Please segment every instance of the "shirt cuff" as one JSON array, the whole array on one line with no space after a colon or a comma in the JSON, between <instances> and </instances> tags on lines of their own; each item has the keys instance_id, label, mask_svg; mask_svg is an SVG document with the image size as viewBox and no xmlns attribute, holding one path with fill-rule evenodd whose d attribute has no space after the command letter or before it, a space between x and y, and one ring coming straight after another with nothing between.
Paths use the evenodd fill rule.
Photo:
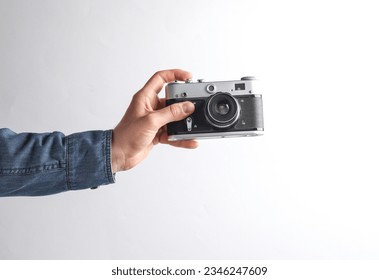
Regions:
<instances>
[{"instance_id":1,"label":"shirt cuff","mask_svg":"<svg viewBox=\"0 0 379 280\"><path fill-rule=\"evenodd\" d=\"M67 184L69 190L79 190L89 188L95 188L101 185L107 185L115 182L114 174L112 174L111 157L112 130L108 130L104 131L90 131L72 134L67 137Z\"/></svg>"}]
</instances>

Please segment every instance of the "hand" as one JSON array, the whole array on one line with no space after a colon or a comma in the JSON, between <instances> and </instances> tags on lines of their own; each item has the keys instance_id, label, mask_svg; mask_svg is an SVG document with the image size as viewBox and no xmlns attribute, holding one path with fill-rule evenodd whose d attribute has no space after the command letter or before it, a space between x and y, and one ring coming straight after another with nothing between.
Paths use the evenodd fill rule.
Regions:
<instances>
[{"instance_id":1,"label":"hand","mask_svg":"<svg viewBox=\"0 0 379 280\"><path fill-rule=\"evenodd\" d=\"M195 108L192 102L186 102L178 103L165 107L165 99L159 99L158 94L166 83L176 80L184 81L192 77L191 73L178 69L160 71L154 74L140 91L134 95L132 101L123 118L113 131L112 150L112 169L113 173L130 169L143 160L154 146L159 143L168 144L176 147L189 148L195 148L199 145L195 140L169 141L167 135L166 124L173 121L178 121L183 119L194 112Z\"/></svg>"}]
</instances>

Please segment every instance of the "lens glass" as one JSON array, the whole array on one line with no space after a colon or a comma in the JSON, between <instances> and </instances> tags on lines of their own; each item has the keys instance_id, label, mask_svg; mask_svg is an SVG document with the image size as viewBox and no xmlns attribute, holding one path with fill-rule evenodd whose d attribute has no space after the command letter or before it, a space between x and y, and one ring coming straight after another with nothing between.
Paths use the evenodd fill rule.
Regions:
<instances>
[{"instance_id":1,"label":"lens glass","mask_svg":"<svg viewBox=\"0 0 379 280\"><path fill-rule=\"evenodd\" d=\"M206 111L206 116L209 123L216 127L221 128L225 128L230 126L234 124L237 120L239 116L239 106L236 100L230 94L226 93L218 92L209 98L207 102Z\"/></svg>"},{"instance_id":2,"label":"lens glass","mask_svg":"<svg viewBox=\"0 0 379 280\"><path fill-rule=\"evenodd\" d=\"M216 113L221 115L225 115L229 112L230 108L228 104L224 102L218 102L220 103L216 104L215 109Z\"/></svg>"}]
</instances>

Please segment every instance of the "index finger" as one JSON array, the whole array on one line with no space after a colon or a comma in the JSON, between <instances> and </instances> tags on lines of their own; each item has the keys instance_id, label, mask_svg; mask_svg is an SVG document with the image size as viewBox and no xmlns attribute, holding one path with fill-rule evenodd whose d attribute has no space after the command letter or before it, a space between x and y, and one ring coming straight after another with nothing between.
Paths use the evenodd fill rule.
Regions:
<instances>
[{"instance_id":1,"label":"index finger","mask_svg":"<svg viewBox=\"0 0 379 280\"><path fill-rule=\"evenodd\" d=\"M144 86L144 90L146 90L150 93L151 92L157 94L161 91L165 83L172 82L176 80L184 81L188 79L192 78L192 74L189 72L184 70L178 69L171 69L169 70L164 70L156 72L148 81Z\"/></svg>"}]
</instances>

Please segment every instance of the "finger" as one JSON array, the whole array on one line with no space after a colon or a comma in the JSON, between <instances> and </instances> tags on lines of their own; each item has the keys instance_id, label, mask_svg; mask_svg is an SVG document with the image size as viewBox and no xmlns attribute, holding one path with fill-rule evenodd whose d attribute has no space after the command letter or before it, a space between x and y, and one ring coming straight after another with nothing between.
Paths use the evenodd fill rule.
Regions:
<instances>
[{"instance_id":1,"label":"finger","mask_svg":"<svg viewBox=\"0 0 379 280\"><path fill-rule=\"evenodd\" d=\"M184 70L178 69L172 69L168 70L164 70L156 72L148 81L143 88L149 92L157 94L161 91L165 83L172 82L176 80L184 81L193 77L191 73Z\"/></svg>"},{"instance_id":2,"label":"finger","mask_svg":"<svg viewBox=\"0 0 379 280\"><path fill-rule=\"evenodd\" d=\"M197 141L195 140L181 140L179 141L169 141L168 144L175 147L190 149L195 149L199 146Z\"/></svg>"},{"instance_id":3,"label":"finger","mask_svg":"<svg viewBox=\"0 0 379 280\"><path fill-rule=\"evenodd\" d=\"M161 127L163 128L160 128L156 134L156 136L154 138L152 143L154 144L152 145L156 145L160 143L160 139L162 135L162 134L166 132L166 127Z\"/></svg>"},{"instance_id":4,"label":"finger","mask_svg":"<svg viewBox=\"0 0 379 280\"><path fill-rule=\"evenodd\" d=\"M176 103L156 111L152 114L155 119L154 123L159 126L157 129L165 125L170 122L177 121L181 120L193 113L195 109L194 103L186 101L188 102L184 102Z\"/></svg>"},{"instance_id":5,"label":"finger","mask_svg":"<svg viewBox=\"0 0 379 280\"><path fill-rule=\"evenodd\" d=\"M159 142L163 144L167 144L176 147L191 149L194 149L198 147L199 145L199 143L195 140L188 140L170 141L168 140L168 136L167 133L163 133L160 135Z\"/></svg>"},{"instance_id":6,"label":"finger","mask_svg":"<svg viewBox=\"0 0 379 280\"><path fill-rule=\"evenodd\" d=\"M166 98L160 98L159 101L158 107L159 105L158 109L162 109L162 108L166 107Z\"/></svg>"}]
</instances>

